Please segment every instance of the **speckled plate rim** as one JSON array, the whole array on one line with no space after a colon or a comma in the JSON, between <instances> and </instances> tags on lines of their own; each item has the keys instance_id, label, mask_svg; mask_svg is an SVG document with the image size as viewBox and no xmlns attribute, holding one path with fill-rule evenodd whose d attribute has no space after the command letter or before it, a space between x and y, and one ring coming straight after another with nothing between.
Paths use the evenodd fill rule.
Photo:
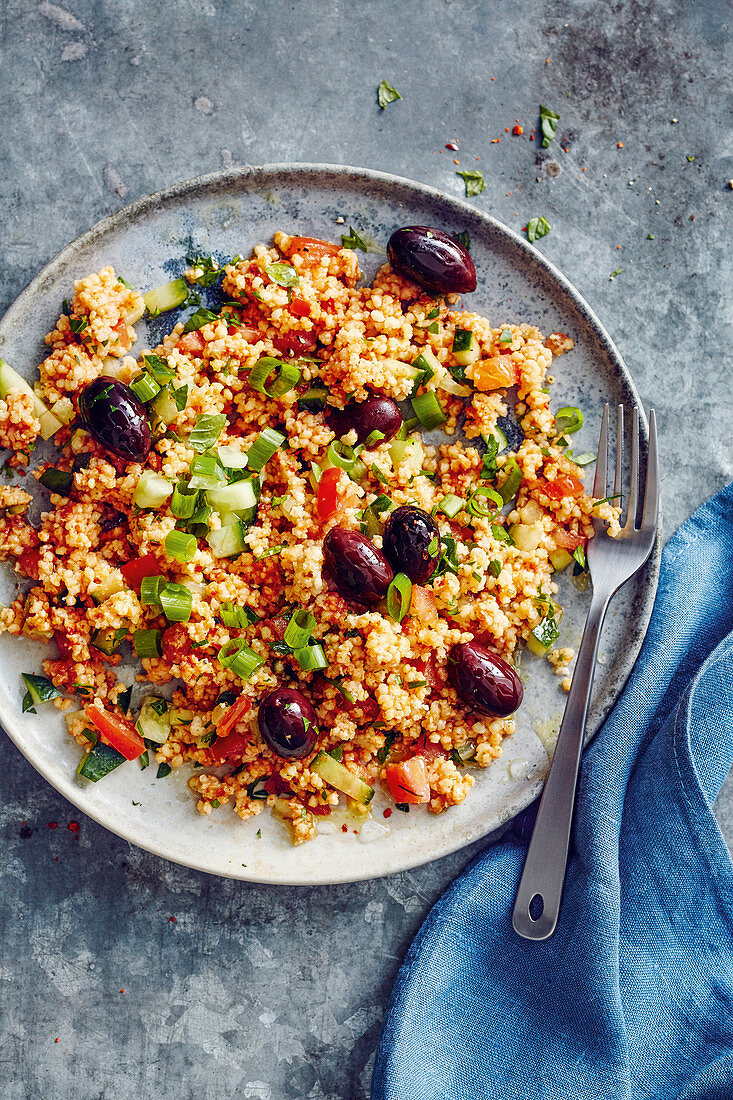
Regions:
<instances>
[{"instance_id":1,"label":"speckled plate rim","mask_svg":"<svg viewBox=\"0 0 733 1100\"><path fill-rule=\"evenodd\" d=\"M166 203L205 196L209 190L230 187L254 191L290 177L300 186L323 182L326 177L385 185L440 205L449 215L482 223L495 234L505 239L533 271L564 294L600 345L629 400L639 410L644 450L648 439L648 424L636 388L615 344L592 309L559 269L523 238L495 218L464 201L407 178L360 167L314 163L293 163L254 165L195 177L141 198L101 220L58 252L19 294L0 320L0 336L22 326L32 299L47 287L76 254ZM428 856L422 851L413 858L401 858L393 865L383 860L381 870L353 868L346 874L317 875L309 879L246 874L234 869L230 872L211 868L202 860L181 857L174 844L162 839L150 844L133 829L119 828L110 815L89 807L80 788L70 778L57 772L49 760L35 753L25 743L24 731L18 715L0 710L0 721L8 736L39 773L72 804L108 830L152 854L199 871L256 883L317 886L360 881L409 870L450 854L494 832L528 806L541 791L545 775L523 789L521 796L506 802L500 813L468 835L451 838ZM661 523L654 548L647 564L641 598L635 609L636 620L631 642L618 664L613 689L590 708L587 741L596 734L622 690L637 658L646 633L655 598L661 558Z\"/></svg>"}]
</instances>

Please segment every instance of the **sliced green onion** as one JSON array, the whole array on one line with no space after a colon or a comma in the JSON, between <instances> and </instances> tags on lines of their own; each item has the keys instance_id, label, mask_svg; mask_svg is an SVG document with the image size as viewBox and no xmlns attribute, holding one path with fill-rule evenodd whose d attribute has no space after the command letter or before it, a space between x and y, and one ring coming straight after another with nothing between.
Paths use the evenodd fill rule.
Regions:
<instances>
[{"instance_id":1,"label":"sliced green onion","mask_svg":"<svg viewBox=\"0 0 733 1100\"><path fill-rule=\"evenodd\" d=\"M256 439L247 453L248 467L258 473L282 445L285 441L286 436L270 428L266 428Z\"/></svg>"},{"instance_id":2,"label":"sliced green onion","mask_svg":"<svg viewBox=\"0 0 733 1100\"><path fill-rule=\"evenodd\" d=\"M438 509L449 518L453 518L465 507L465 500L451 493L443 497L438 504Z\"/></svg>"},{"instance_id":3,"label":"sliced green onion","mask_svg":"<svg viewBox=\"0 0 733 1100\"><path fill-rule=\"evenodd\" d=\"M225 475L214 454L199 454L194 456L189 467L191 475L188 487L199 489L213 489L225 481Z\"/></svg>"},{"instance_id":4,"label":"sliced green onion","mask_svg":"<svg viewBox=\"0 0 733 1100\"><path fill-rule=\"evenodd\" d=\"M286 362L270 356L261 358L250 372L248 378L249 385L260 393L272 398L276 398L288 393L299 384L302 372L298 366L291 362ZM274 375L273 381L267 381Z\"/></svg>"},{"instance_id":5,"label":"sliced green onion","mask_svg":"<svg viewBox=\"0 0 733 1100\"><path fill-rule=\"evenodd\" d=\"M422 427L427 430L439 427L446 422L447 416L434 392L428 391L413 398L412 403L414 411Z\"/></svg>"},{"instance_id":6,"label":"sliced green onion","mask_svg":"<svg viewBox=\"0 0 733 1100\"><path fill-rule=\"evenodd\" d=\"M157 383L165 385L172 380L174 376L174 372L169 366L165 359L155 354L150 354L142 356L147 370L153 377Z\"/></svg>"},{"instance_id":7,"label":"sliced green onion","mask_svg":"<svg viewBox=\"0 0 733 1100\"><path fill-rule=\"evenodd\" d=\"M231 639L220 648L217 659L224 668L230 669L246 681L264 663L264 659L252 650L243 639Z\"/></svg>"},{"instance_id":8,"label":"sliced green onion","mask_svg":"<svg viewBox=\"0 0 733 1100\"><path fill-rule=\"evenodd\" d=\"M582 411L578 407L568 406L558 410L555 417L556 435L566 435L575 433L582 427L584 420Z\"/></svg>"},{"instance_id":9,"label":"sliced green onion","mask_svg":"<svg viewBox=\"0 0 733 1100\"><path fill-rule=\"evenodd\" d=\"M186 482L179 481L174 490L170 508L173 516L180 519L186 519L194 515L198 494L198 489L191 489Z\"/></svg>"},{"instance_id":10,"label":"sliced green onion","mask_svg":"<svg viewBox=\"0 0 733 1100\"><path fill-rule=\"evenodd\" d=\"M167 478L154 471L146 469L141 475L136 486L133 498L134 506L145 509L158 509L166 501L173 491L173 487Z\"/></svg>"},{"instance_id":11,"label":"sliced green onion","mask_svg":"<svg viewBox=\"0 0 733 1100\"><path fill-rule=\"evenodd\" d=\"M165 577L161 575L143 577L141 582L140 603L143 605L159 605L160 601L160 591L161 587L165 582Z\"/></svg>"},{"instance_id":12,"label":"sliced green onion","mask_svg":"<svg viewBox=\"0 0 733 1100\"><path fill-rule=\"evenodd\" d=\"M225 427L227 422L226 417L223 413L216 414L197 414L195 425L189 436L188 443L193 450L200 453L210 450L216 443Z\"/></svg>"},{"instance_id":13,"label":"sliced green onion","mask_svg":"<svg viewBox=\"0 0 733 1100\"><path fill-rule=\"evenodd\" d=\"M499 492L504 503L508 503L516 494L521 484L523 475L521 469L516 461L512 458L503 468L504 471L510 471Z\"/></svg>"},{"instance_id":14,"label":"sliced green onion","mask_svg":"<svg viewBox=\"0 0 733 1100\"><path fill-rule=\"evenodd\" d=\"M315 615L304 609L297 609L293 613L285 630L283 638L284 642L294 650L301 648L307 645L316 624Z\"/></svg>"},{"instance_id":15,"label":"sliced green onion","mask_svg":"<svg viewBox=\"0 0 733 1100\"><path fill-rule=\"evenodd\" d=\"M466 504L466 511L471 515L477 517L487 518L496 514L497 509L501 509L505 502L502 496L493 489L487 486L481 486L472 492ZM493 507L488 506L487 501L490 501Z\"/></svg>"},{"instance_id":16,"label":"sliced green onion","mask_svg":"<svg viewBox=\"0 0 733 1100\"><path fill-rule=\"evenodd\" d=\"M357 460L357 454L352 446L344 444L337 440L333 440L328 448L327 458L333 467L341 468L347 472L351 472L354 468Z\"/></svg>"},{"instance_id":17,"label":"sliced green onion","mask_svg":"<svg viewBox=\"0 0 733 1100\"><path fill-rule=\"evenodd\" d=\"M73 473L70 471L64 471L51 467L42 473L38 479L39 483L43 485L52 492L60 495L67 496L73 485Z\"/></svg>"},{"instance_id":18,"label":"sliced green onion","mask_svg":"<svg viewBox=\"0 0 733 1100\"><path fill-rule=\"evenodd\" d=\"M220 558L232 557L241 553L247 548L244 539L244 532L241 520L237 520L209 532L205 539L215 557Z\"/></svg>"},{"instance_id":19,"label":"sliced green onion","mask_svg":"<svg viewBox=\"0 0 733 1100\"><path fill-rule=\"evenodd\" d=\"M224 468L235 469L244 469L247 465L247 457L245 453L237 447L230 445L221 445L217 450L219 461Z\"/></svg>"},{"instance_id":20,"label":"sliced green onion","mask_svg":"<svg viewBox=\"0 0 733 1100\"><path fill-rule=\"evenodd\" d=\"M147 630L136 630L133 635L133 645L136 655L140 658L154 658L161 656L161 648L160 644L161 634L160 630L147 629Z\"/></svg>"},{"instance_id":21,"label":"sliced green onion","mask_svg":"<svg viewBox=\"0 0 733 1100\"><path fill-rule=\"evenodd\" d=\"M134 381L130 383L130 388L141 401L145 403L153 399L160 391L161 387L150 374L144 373Z\"/></svg>"},{"instance_id":22,"label":"sliced green onion","mask_svg":"<svg viewBox=\"0 0 733 1100\"><path fill-rule=\"evenodd\" d=\"M168 620L172 622L186 622L190 619L192 608L192 595L190 590L182 584L169 582L160 589L159 598L163 612Z\"/></svg>"},{"instance_id":23,"label":"sliced green onion","mask_svg":"<svg viewBox=\"0 0 733 1100\"><path fill-rule=\"evenodd\" d=\"M165 544L165 548L166 552L169 556L182 563L191 561L195 555L197 547L197 540L195 536L178 530L172 530L166 535Z\"/></svg>"},{"instance_id":24,"label":"sliced green onion","mask_svg":"<svg viewBox=\"0 0 733 1100\"><path fill-rule=\"evenodd\" d=\"M320 644L314 644L300 648L295 649L293 655L303 671L316 671L328 667L328 663L323 648Z\"/></svg>"},{"instance_id":25,"label":"sliced green onion","mask_svg":"<svg viewBox=\"0 0 733 1100\"><path fill-rule=\"evenodd\" d=\"M298 409L316 413L321 411L325 408L329 391L320 380L316 380L302 393L298 396Z\"/></svg>"},{"instance_id":26,"label":"sliced green onion","mask_svg":"<svg viewBox=\"0 0 733 1100\"><path fill-rule=\"evenodd\" d=\"M220 606L220 617L224 625L230 628L244 628L258 621L258 617L250 608L238 606L231 602L223 602Z\"/></svg>"},{"instance_id":27,"label":"sliced green onion","mask_svg":"<svg viewBox=\"0 0 733 1100\"><path fill-rule=\"evenodd\" d=\"M592 452L587 452L574 458L573 461L578 467L583 467L596 461L596 454Z\"/></svg>"},{"instance_id":28,"label":"sliced green onion","mask_svg":"<svg viewBox=\"0 0 733 1100\"><path fill-rule=\"evenodd\" d=\"M372 448L385 438L385 433L374 429L367 437L364 444L364 448Z\"/></svg>"},{"instance_id":29,"label":"sliced green onion","mask_svg":"<svg viewBox=\"0 0 733 1100\"><path fill-rule=\"evenodd\" d=\"M60 696L62 692L53 685L51 681L45 677L29 674L21 674L27 690L22 701L22 712L36 713L35 706L48 702Z\"/></svg>"},{"instance_id":30,"label":"sliced green onion","mask_svg":"<svg viewBox=\"0 0 733 1100\"><path fill-rule=\"evenodd\" d=\"M390 583L387 593L387 608L392 619L397 622L401 622L408 612L411 604L412 588L412 582L404 573L398 573Z\"/></svg>"}]
</instances>

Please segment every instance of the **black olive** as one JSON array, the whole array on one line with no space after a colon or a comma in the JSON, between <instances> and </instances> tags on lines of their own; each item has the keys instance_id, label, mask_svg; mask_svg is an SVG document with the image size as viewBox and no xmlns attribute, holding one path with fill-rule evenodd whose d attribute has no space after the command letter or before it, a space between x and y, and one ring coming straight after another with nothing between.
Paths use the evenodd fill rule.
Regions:
<instances>
[{"instance_id":1,"label":"black olive","mask_svg":"<svg viewBox=\"0 0 733 1100\"><path fill-rule=\"evenodd\" d=\"M424 584L434 573L440 556L441 548L440 534L434 521L428 513L416 506L410 505L402 505L390 513L385 526L383 538L383 552L395 571L405 573L413 583Z\"/></svg>"},{"instance_id":2,"label":"black olive","mask_svg":"<svg viewBox=\"0 0 733 1100\"><path fill-rule=\"evenodd\" d=\"M359 443L364 443L373 431L381 432L385 441L390 440L398 431L402 423L402 417L396 402L385 396L371 396L362 402L349 402L342 410L329 405L326 410L326 418L329 425L339 438L354 428Z\"/></svg>"},{"instance_id":3,"label":"black olive","mask_svg":"<svg viewBox=\"0 0 733 1100\"><path fill-rule=\"evenodd\" d=\"M517 710L523 700L523 690L521 682L514 668L496 654L477 642L468 642L453 646L448 657L448 667L450 679L463 701L471 707L491 716L505 717Z\"/></svg>"},{"instance_id":4,"label":"black olive","mask_svg":"<svg viewBox=\"0 0 733 1100\"><path fill-rule=\"evenodd\" d=\"M141 463L148 455L151 445L150 427L145 407L132 390L121 381L107 377L100 377L87 385L80 395L79 404L84 426L101 446L122 458Z\"/></svg>"},{"instance_id":5,"label":"black olive","mask_svg":"<svg viewBox=\"0 0 733 1100\"><path fill-rule=\"evenodd\" d=\"M261 735L274 753L286 760L297 760L307 756L313 751L317 731L315 710L307 698L299 691L285 687L279 687L263 698L258 710L258 724Z\"/></svg>"},{"instance_id":6,"label":"black olive","mask_svg":"<svg viewBox=\"0 0 733 1100\"><path fill-rule=\"evenodd\" d=\"M399 274L411 280L430 294L467 293L476 290L476 271L474 263L467 249L447 234L437 229L421 226L408 226L395 231L390 238L387 248L388 256L393 269Z\"/></svg>"},{"instance_id":7,"label":"black olive","mask_svg":"<svg viewBox=\"0 0 733 1100\"><path fill-rule=\"evenodd\" d=\"M373 604L384 598L394 575L393 571L384 555L361 533L334 527L327 534L323 544L325 566L341 594L346 598L366 604Z\"/></svg>"}]
</instances>

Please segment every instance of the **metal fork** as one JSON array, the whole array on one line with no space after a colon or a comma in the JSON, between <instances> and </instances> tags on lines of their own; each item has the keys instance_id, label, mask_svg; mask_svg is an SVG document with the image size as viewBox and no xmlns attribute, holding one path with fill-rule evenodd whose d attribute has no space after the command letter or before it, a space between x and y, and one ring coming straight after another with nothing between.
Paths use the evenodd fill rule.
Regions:
<instances>
[{"instance_id":1,"label":"metal fork","mask_svg":"<svg viewBox=\"0 0 733 1100\"><path fill-rule=\"evenodd\" d=\"M513 912L513 928L519 935L532 940L544 940L553 934L557 923L566 868L579 769L600 635L608 605L614 593L644 565L654 545L659 510L657 436L655 411L651 409L649 419L649 440L645 484L641 487L639 468L639 412L634 407L631 446L631 468L626 520L620 536L614 539L607 537L603 521L593 518L595 537L588 542L587 561L593 587L591 602L552 763L544 788ZM595 498L607 496L609 405L603 412L593 492ZM613 495L621 500L623 466L624 410L622 404L618 408L618 427ZM636 523L641 488L644 494L642 524Z\"/></svg>"}]
</instances>

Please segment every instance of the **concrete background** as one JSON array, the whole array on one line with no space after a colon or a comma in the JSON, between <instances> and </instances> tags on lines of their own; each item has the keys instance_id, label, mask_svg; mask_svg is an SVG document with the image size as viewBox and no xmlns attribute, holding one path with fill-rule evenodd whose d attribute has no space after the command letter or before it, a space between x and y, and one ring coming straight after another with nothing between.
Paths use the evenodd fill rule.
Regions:
<instances>
[{"instance_id":1,"label":"concrete background","mask_svg":"<svg viewBox=\"0 0 733 1100\"><path fill-rule=\"evenodd\" d=\"M494 5L473 0L268 2L179 0L42 3L6 0L0 11L1 309L9 304L33 274L62 246L107 213L148 192L221 166L293 160L345 163L392 171L460 195L456 169L482 168L487 188L474 202L515 228L544 213L553 229L539 245L596 309L620 347L646 405L655 404L661 420L666 535L731 477L730 294L731 129L729 8L723 0L611 0L530 0ZM481 846L412 872L372 883L301 891L236 884L168 865L81 819L78 835L67 827L79 815L34 772L9 741L0 744L2 859L1 1095L15 1100L126 1097L364 1100L382 1013L400 960L431 904ZM558 137L546 154L527 138L543 102L561 112ZM726 786L718 803L719 821L733 843L733 790ZM374 94L382 77L400 89L403 99L380 112ZM505 133L519 118L524 137ZM443 149L458 138L458 153Z\"/></svg>"}]
</instances>

